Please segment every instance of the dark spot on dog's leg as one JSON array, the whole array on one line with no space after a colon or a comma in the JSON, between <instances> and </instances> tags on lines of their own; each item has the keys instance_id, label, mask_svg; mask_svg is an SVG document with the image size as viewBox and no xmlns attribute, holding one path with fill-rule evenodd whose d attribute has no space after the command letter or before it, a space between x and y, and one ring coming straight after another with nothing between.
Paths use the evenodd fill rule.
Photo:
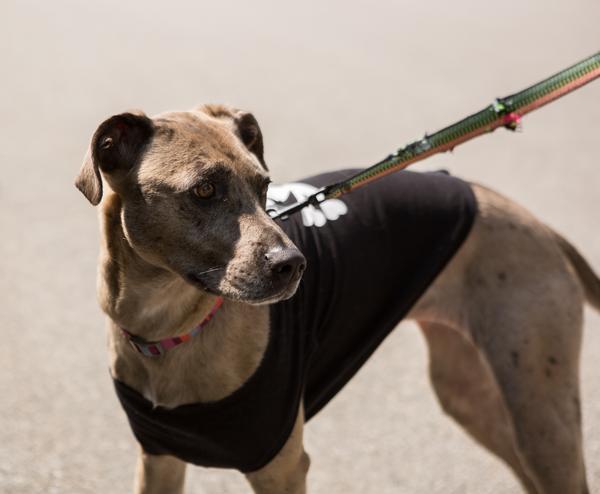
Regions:
<instances>
[{"instance_id":1,"label":"dark spot on dog's leg","mask_svg":"<svg viewBox=\"0 0 600 494\"><path fill-rule=\"evenodd\" d=\"M499 272L497 275L498 280L502 282L504 282L506 280L507 276L505 272Z\"/></svg>"},{"instance_id":2,"label":"dark spot on dog's leg","mask_svg":"<svg viewBox=\"0 0 600 494\"><path fill-rule=\"evenodd\" d=\"M557 365L558 363L557 359L553 356L549 356L548 358L548 362L552 365Z\"/></svg>"},{"instance_id":3,"label":"dark spot on dog's leg","mask_svg":"<svg viewBox=\"0 0 600 494\"><path fill-rule=\"evenodd\" d=\"M518 352L513 350L510 354L513 366L516 368L520 367L519 366L519 357L520 357Z\"/></svg>"}]
</instances>

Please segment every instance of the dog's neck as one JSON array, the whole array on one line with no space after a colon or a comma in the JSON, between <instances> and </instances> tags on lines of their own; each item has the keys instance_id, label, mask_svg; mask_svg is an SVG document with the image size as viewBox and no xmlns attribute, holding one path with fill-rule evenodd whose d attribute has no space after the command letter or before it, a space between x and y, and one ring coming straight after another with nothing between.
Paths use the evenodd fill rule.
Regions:
<instances>
[{"instance_id":1,"label":"dog's neck","mask_svg":"<svg viewBox=\"0 0 600 494\"><path fill-rule=\"evenodd\" d=\"M104 244L101 252L99 279L99 296L101 307L117 325L140 337L151 341L174 336L187 332L207 315L215 303L215 296L208 294L185 282L180 276L149 263L136 253L127 241L121 222L121 205L117 194L111 194L103 205L102 218Z\"/></svg>"},{"instance_id":2,"label":"dog's neck","mask_svg":"<svg viewBox=\"0 0 600 494\"><path fill-rule=\"evenodd\" d=\"M192 286L175 274L152 265L136 254L125 237L121 223L121 203L116 193L104 198L101 214L103 244L100 262L99 283L99 299L102 308L111 319L109 337L112 375L141 392L156 405L171 407L184 403L218 400L226 396L242 385L258 366L268 340L268 307L226 301L223 307L199 335L166 355L156 358L141 355L131 348L118 329L119 326L147 340L155 340L174 336L188 331L204 319L214 305L215 297Z\"/></svg>"}]
</instances>

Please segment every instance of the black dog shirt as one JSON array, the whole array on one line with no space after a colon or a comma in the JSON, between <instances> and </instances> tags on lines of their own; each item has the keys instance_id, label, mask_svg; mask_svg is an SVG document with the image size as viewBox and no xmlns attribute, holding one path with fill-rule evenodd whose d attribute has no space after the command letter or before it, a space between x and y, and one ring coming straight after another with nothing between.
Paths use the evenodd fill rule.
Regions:
<instances>
[{"instance_id":1,"label":"black dog shirt","mask_svg":"<svg viewBox=\"0 0 600 494\"><path fill-rule=\"evenodd\" d=\"M291 433L299 404L303 401L306 421L314 416L351 378L410 309L456 252L469 232L476 212L476 202L469 184L442 173L399 172L337 199L324 202L319 208L310 207L279 224L307 258L307 267L297 292L292 298L270 306L270 336L264 356L255 373L234 393L217 402L189 404L170 409L155 407L138 392L115 380L116 391L135 435L145 451L151 454L171 454L195 465L234 468L246 473L263 467L278 453ZM303 199L320 187L347 178L354 170L318 175L300 182L270 187L269 206L275 208Z\"/></svg>"}]
</instances>

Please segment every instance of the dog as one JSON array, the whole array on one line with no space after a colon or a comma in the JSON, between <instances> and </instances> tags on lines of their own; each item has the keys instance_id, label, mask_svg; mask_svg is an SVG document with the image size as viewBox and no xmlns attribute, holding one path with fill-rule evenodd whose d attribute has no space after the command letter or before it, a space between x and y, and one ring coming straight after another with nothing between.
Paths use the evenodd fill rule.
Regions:
<instances>
[{"instance_id":1,"label":"dog","mask_svg":"<svg viewBox=\"0 0 600 494\"><path fill-rule=\"evenodd\" d=\"M318 183L298 183L267 196L270 183L260 127L251 113L220 105L206 105L191 111L167 113L151 118L140 112L123 113L105 120L96 130L75 184L93 205L100 204L101 242L98 285L99 304L108 317L110 372L140 447L134 491L140 493L183 492L186 461L209 466L230 466L244 472L254 492L262 494L304 493L310 460L303 446L303 423L337 393L401 317L417 321L428 343L431 381L441 407L475 440L508 464L528 494L588 493L582 448L578 365L585 300L600 311L600 280L573 245L518 205L495 192L476 184L462 185L457 217L440 216L438 225L452 241L446 247L419 245L406 275L387 276L405 256L396 247L418 233L423 217L416 217L413 230L375 218L373 210L394 211L396 198L370 208L371 198L385 193L376 184L401 187L406 180L436 189L445 201L458 180L437 174L426 179L415 173L400 179L387 178L347 195L365 203L354 221L345 199L304 211L291 227L272 219L266 208L310 193ZM342 316L367 329L352 345L357 353L345 360L345 332L316 341L312 333L278 331L284 313L293 324L316 317L332 326ZM343 221L355 235L334 239L330 260L309 255L289 238L294 227L298 238ZM358 294L344 316L330 308L340 296L333 291L339 277ZM365 237L352 265L329 266ZM393 303L406 282L416 287L398 310ZM394 245L394 254L377 256L378 243ZM435 267L418 259L431 249ZM310 276L318 296L303 287ZM445 214L446 203L441 201L436 214ZM288 313L272 312L279 307L289 307ZM331 174L320 181L341 178ZM359 282L362 270L370 276ZM389 282L394 289L379 288ZM334 368L342 361L343 372Z\"/></svg>"}]
</instances>

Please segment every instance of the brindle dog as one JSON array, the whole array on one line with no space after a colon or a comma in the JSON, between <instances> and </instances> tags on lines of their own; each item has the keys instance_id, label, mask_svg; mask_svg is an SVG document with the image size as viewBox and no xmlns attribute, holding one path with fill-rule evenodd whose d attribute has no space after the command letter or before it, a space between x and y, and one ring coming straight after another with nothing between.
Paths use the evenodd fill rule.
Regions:
<instances>
[{"instance_id":1,"label":"brindle dog","mask_svg":"<svg viewBox=\"0 0 600 494\"><path fill-rule=\"evenodd\" d=\"M269 181L260 129L252 114L210 104L193 111L162 114L151 119L140 113L124 113L104 121L97 130L75 184L93 205L101 204L102 241L98 289L101 307L109 317L111 374L162 407L219 400L237 390L257 368L268 341L269 304L291 297L296 290L304 268L304 257L265 211L265 197ZM505 461L511 467L529 494L581 494L587 491L582 448L578 367L585 299L600 310L600 280L573 246L518 205L488 189L472 185L480 207L471 233L456 255L408 315L418 322L429 345L431 379L442 408L481 444ZM263 494L304 493L309 461L303 447L303 413L299 410L294 430L280 453L265 467L246 476L255 492ZM175 493L183 491L185 463L171 456L151 456L141 451L134 491L141 493ZM218 295L224 296L226 307L199 336L158 360L136 354L119 332L119 325L150 341L172 336L203 321Z\"/></svg>"}]
</instances>

